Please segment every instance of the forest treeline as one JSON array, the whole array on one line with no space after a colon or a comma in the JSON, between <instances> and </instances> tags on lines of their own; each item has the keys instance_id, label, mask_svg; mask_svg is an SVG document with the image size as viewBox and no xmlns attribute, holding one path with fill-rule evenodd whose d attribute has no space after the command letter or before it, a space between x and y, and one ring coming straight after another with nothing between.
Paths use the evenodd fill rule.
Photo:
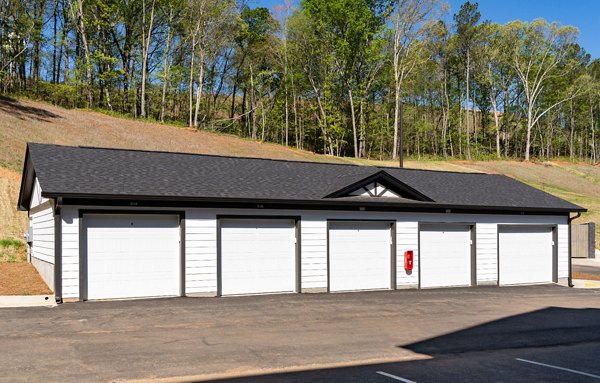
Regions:
<instances>
[{"instance_id":1,"label":"forest treeline","mask_svg":"<svg viewBox=\"0 0 600 383\"><path fill-rule=\"evenodd\" d=\"M446 4L433 0L303 0L298 3L285 0L271 10L232 0L0 0L0 83L2 94L38 98L61 106L100 109L132 117L171 122L292 146L330 155L396 159L400 150L411 156L470 158L553 158L563 156L597 163L599 152L596 140L600 118L600 60L593 61L578 43L578 29L539 19L498 24L484 20L476 3L466 2L452 15Z\"/></svg>"}]
</instances>

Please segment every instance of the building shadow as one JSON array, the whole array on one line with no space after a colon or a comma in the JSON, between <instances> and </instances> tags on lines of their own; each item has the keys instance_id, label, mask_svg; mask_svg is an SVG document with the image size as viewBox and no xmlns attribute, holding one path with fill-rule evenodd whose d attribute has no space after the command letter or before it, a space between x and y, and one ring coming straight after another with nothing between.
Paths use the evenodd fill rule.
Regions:
<instances>
[{"instance_id":1,"label":"building shadow","mask_svg":"<svg viewBox=\"0 0 600 383\"><path fill-rule=\"evenodd\" d=\"M31 119L48 122L54 119L62 118L62 116L41 108L25 105L16 99L4 96L0 96L0 111L4 112L22 120Z\"/></svg>"},{"instance_id":2,"label":"building shadow","mask_svg":"<svg viewBox=\"0 0 600 383\"><path fill-rule=\"evenodd\" d=\"M363 382L392 382L394 379L383 379L377 375L377 371L393 371L401 368L407 371L442 371L439 373L456 372L457 364L470 360L472 355L486 355L480 352L496 351L512 360L526 349L536 350L564 346L596 345L600 340L600 309L579 309L555 307L550 307L539 310L504 318L421 341L397 346L399 348L410 350L418 354L424 354L422 358L377 364L360 364L337 368L306 369L292 372L242 376L234 378L221 379L192 380L188 382L251 383L277 382L281 383L304 382L338 382L342 383ZM475 375L472 381L486 381L486 375ZM513 373L507 369L507 374ZM482 372L470 371L476 374ZM522 366L516 365L515 369Z\"/></svg>"}]
</instances>

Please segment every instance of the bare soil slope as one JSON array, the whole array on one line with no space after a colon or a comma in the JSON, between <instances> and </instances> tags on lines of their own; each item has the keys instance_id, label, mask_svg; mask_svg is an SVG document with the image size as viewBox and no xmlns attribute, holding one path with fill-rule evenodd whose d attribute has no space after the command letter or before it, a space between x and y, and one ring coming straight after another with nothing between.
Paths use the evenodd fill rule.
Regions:
<instances>
[{"instance_id":1,"label":"bare soil slope","mask_svg":"<svg viewBox=\"0 0 600 383\"><path fill-rule=\"evenodd\" d=\"M15 170L21 169L25 147L27 142L142 149L197 153L312 161L317 160L323 161L324 156L316 155L310 152L293 149L274 144L256 142L229 135L219 134L211 132L113 117L97 112L77 110L69 110L38 102L1 97L0 103L0 165ZM343 161L329 156L327 161Z\"/></svg>"}]
</instances>

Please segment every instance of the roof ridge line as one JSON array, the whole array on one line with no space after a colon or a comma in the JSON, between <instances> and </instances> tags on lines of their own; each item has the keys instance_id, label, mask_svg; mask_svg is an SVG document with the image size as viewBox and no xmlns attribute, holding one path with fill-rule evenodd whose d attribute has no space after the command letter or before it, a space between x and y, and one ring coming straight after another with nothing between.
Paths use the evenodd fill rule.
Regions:
<instances>
[{"instance_id":1,"label":"roof ridge line","mask_svg":"<svg viewBox=\"0 0 600 383\"><path fill-rule=\"evenodd\" d=\"M128 148L106 147L87 145L77 145L77 146L48 143L28 142L27 145L31 144L45 146L52 146L66 148L74 148L100 150L105 150L129 152L151 153L198 156L220 158L243 159L293 163L301 163L315 165L320 165L343 166L359 168L371 168L380 169L380 171L393 170L399 170L415 172L448 173L461 174L491 175L494 173L474 172L437 170L427 169L404 168L380 165L365 165L350 163L339 163L316 161L302 160L269 158L244 156L237 156L218 154L212 154L158 150ZM337 157L342 159L345 157ZM314 155L323 155L317 154Z\"/></svg>"}]
</instances>

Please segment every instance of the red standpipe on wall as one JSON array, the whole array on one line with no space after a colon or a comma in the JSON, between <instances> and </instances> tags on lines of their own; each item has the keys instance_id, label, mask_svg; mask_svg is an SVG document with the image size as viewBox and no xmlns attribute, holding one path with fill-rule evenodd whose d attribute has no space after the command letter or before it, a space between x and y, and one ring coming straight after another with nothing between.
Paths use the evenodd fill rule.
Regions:
<instances>
[{"instance_id":1,"label":"red standpipe on wall","mask_svg":"<svg viewBox=\"0 0 600 383\"><path fill-rule=\"evenodd\" d=\"M407 271L413 270L413 251L411 250L409 250L404 252L404 266L405 270L409 270Z\"/></svg>"}]
</instances>

